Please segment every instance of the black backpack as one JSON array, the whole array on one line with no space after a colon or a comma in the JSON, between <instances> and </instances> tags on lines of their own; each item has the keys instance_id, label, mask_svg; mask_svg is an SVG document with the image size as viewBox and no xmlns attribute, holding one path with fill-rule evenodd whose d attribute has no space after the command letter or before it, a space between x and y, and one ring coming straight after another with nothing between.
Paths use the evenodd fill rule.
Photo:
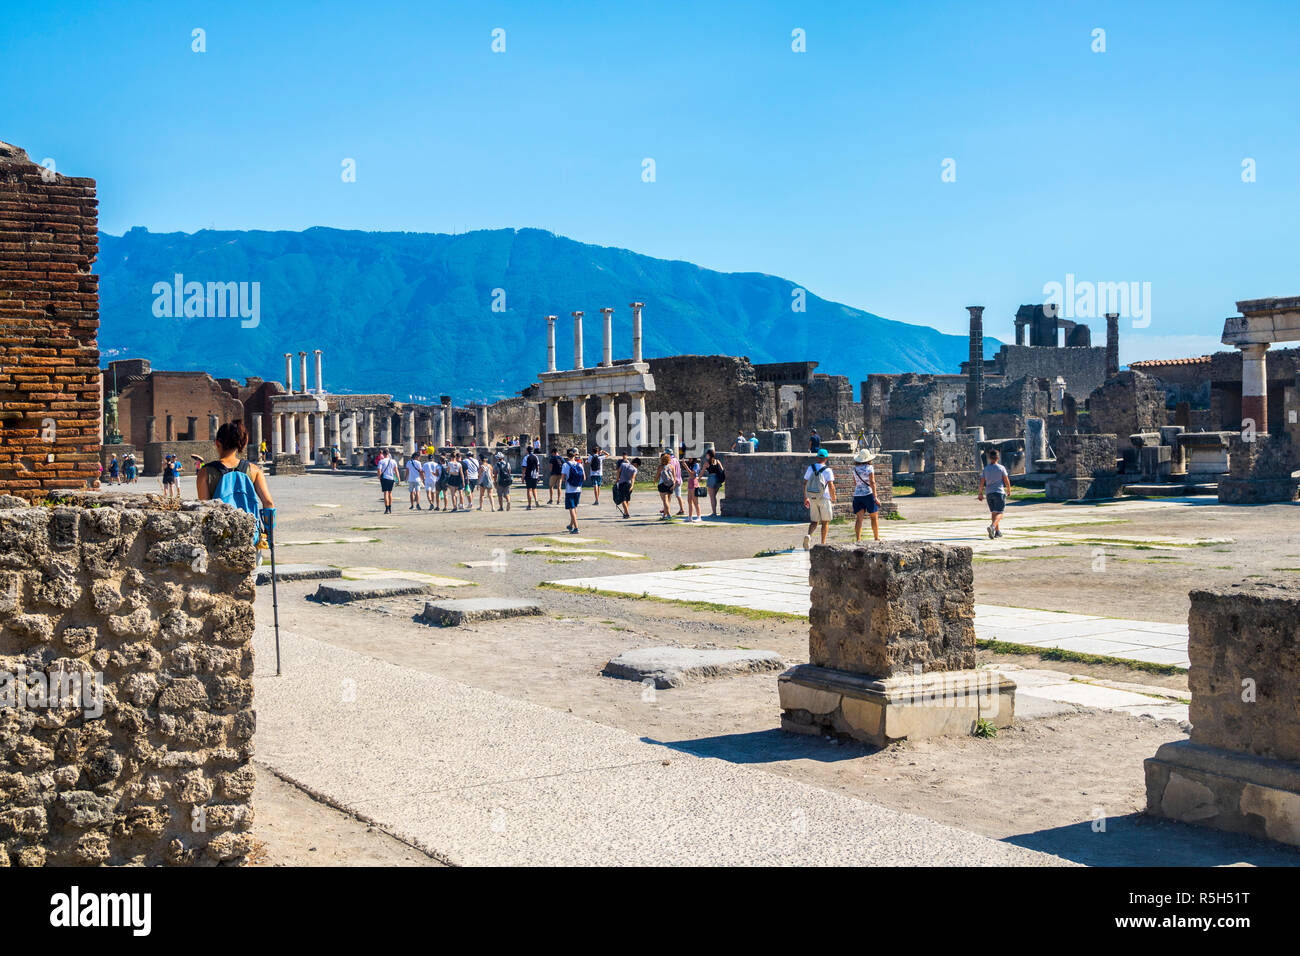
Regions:
<instances>
[{"instance_id":1,"label":"black backpack","mask_svg":"<svg viewBox=\"0 0 1300 956\"><path fill-rule=\"evenodd\" d=\"M526 475L530 478L535 480L539 478L539 468L540 464L537 454L531 453L526 457L524 465Z\"/></svg>"}]
</instances>

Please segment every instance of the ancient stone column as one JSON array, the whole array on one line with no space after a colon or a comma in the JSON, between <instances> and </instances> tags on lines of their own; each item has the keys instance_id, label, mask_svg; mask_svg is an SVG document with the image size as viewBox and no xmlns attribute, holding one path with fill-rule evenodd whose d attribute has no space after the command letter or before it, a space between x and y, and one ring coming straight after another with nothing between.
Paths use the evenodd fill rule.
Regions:
<instances>
[{"instance_id":1,"label":"ancient stone column","mask_svg":"<svg viewBox=\"0 0 1300 956\"><path fill-rule=\"evenodd\" d=\"M612 316L615 309L608 307L600 309L604 320L603 325L603 356L601 364L604 367L612 367Z\"/></svg>"},{"instance_id":2,"label":"ancient stone column","mask_svg":"<svg viewBox=\"0 0 1300 956\"><path fill-rule=\"evenodd\" d=\"M263 414L259 412L254 414L251 418L252 429L250 439L252 450L249 457L256 461L260 461L261 457L261 449L263 430Z\"/></svg>"},{"instance_id":3,"label":"ancient stone column","mask_svg":"<svg viewBox=\"0 0 1300 956\"><path fill-rule=\"evenodd\" d=\"M215 440L217 431L219 427L219 421L218 416L209 414L208 419L209 440Z\"/></svg>"},{"instance_id":4,"label":"ancient stone column","mask_svg":"<svg viewBox=\"0 0 1300 956\"><path fill-rule=\"evenodd\" d=\"M575 434L585 436L587 432L586 400L588 396L582 395L573 397L572 422L572 430Z\"/></svg>"},{"instance_id":5,"label":"ancient stone column","mask_svg":"<svg viewBox=\"0 0 1300 956\"><path fill-rule=\"evenodd\" d=\"M307 351L300 351L299 353L301 380L301 392L305 395L308 391L307 358Z\"/></svg>"},{"instance_id":6,"label":"ancient stone column","mask_svg":"<svg viewBox=\"0 0 1300 956\"><path fill-rule=\"evenodd\" d=\"M633 353L632 360L635 362L642 362L642 313L643 303L639 302L629 303L633 313Z\"/></svg>"},{"instance_id":7,"label":"ancient stone column","mask_svg":"<svg viewBox=\"0 0 1300 956\"><path fill-rule=\"evenodd\" d=\"M173 415L169 414L165 418L165 441L175 441L174 422Z\"/></svg>"},{"instance_id":8,"label":"ancient stone column","mask_svg":"<svg viewBox=\"0 0 1300 956\"><path fill-rule=\"evenodd\" d=\"M364 414L365 428L364 443L366 447L373 448L375 445L375 430L374 409L366 409Z\"/></svg>"},{"instance_id":9,"label":"ancient stone column","mask_svg":"<svg viewBox=\"0 0 1300 956\"><path fill-rule=\"evenodd\" d=\"M1268 431L1266 354L1269 348L1269 343L1246 344L1239 347L1242 354L1242 398L1241 402L1243 429L1247 421L1253 421L1256 435L1266 435Z\"/></svg>"},{"instance_id":10,"label":"ancient stone column","mask_svg":"<svg viewBox=\"0 0 1300 956\"><path fill-rule=\"evenodd\" d=\"M481 404L476 407L476 435L480 445L487 446L489 439L488 408L486 404Z\"/></svg>"},{"instance_id":11,"label":"ancient stone column","mask_svg":"<svg viewBox=\"0 0 1300 956\"><path fill-rule=\"evenodd\" d=\"M559 399L546 399L547 419L547 434L548 440L553 440L553 436L557 434L560 430L559 419Z\"/></svg>"},{"instance_id":12,"label":"ancient stone column","mask_svg":"<svg viewBox=\"0 0 1300 956\"><path fill-rule=\"evenodd\" d=\"M1109 378L1118 374L1120 366L1119 359L1119 313L1106 313L1105 317L1107 321L1106 354L1106 377Z\"/></svg>"},{"instance_id":13,"label":"ancient stone column","mask_svg":"<svg viewBox=\"0 0 1300 956\"><path fill-rule=\"evenodd\" d=\"M151 415L146 417L145 422L145 440L146 444L152 443L156 441L156 417Z\"/></svg>"},{"instance_id":14,"label":"ancient stone column","mask_svg":"<svg viewBox=\"0 0 1300 956\"><path fill-rule=\"evenodd\" d=\"M407 408L404 413L402 425L402 434L404 445L404 450L408 456L414 454L416 449L415 438L415 412L413 408Z\"/></svg>"},{"instance_id":15,"label":"ancient stone column","mask_svg":"<svg viewBox=\"0 0 1300 956\"><path fill-rule=\"evenodd\" d=\"M443 419L443 426L446 446L452 446L454 443L454 426L451 403L449 398L441 402L441 408Z\"/></svg>"},{"instance_id":16,"label":"ancient stone column","mask_svg":"<svg viewBox=\"0 0 1300 956\"><path fill-rule=\"evenodd\" d=\"M553 372L557 370L556 361L556 353L555 324L558 317L554 315L549 315L546 317L547 325L547 371Z\"/></svg>"},{"instance_id":17,"label":"ancient stone column","mask_svg":"<svg viewBox=\"0 0 1300 956\"><path fill-rule=\"evenodd\" d=\"M1025 431L1027 466L1026 471L1035 471L1034 462L1047 458L1047 446L1045 422L1042 418L1034 417L1027 417Z\"/></svg>"},{"instance_id":18,"label":"ancient stone column","mask_svg":"<svg viewBox=\"0 0 1300 956\"><path fill-rule=\"evenodd\" d=\"M315 363L315 381L316 385L315 390L318 395L323 395L322 372L322 350L314 349Z\"/></svg>"},{"instance_id":19,"label":"ancient stone column","mask_svg":"<svg viewBox=\"0 0 1300 956\"><path fill-rule=\"evenodd\" d=\"M286 431L285 440L285 454L294 455L298 453L297 432L297 415L292 412L283 416L285 420Z\"/></svg>"},{"instance_id":20,"label":"ancient stone column","mask_svg":"<svg viewBox=\"0 0 1300 956\"><path fill-rule=\"evenodd\" d=\"M327 463L327 454L322 450L326 444L326 421L324 413L318 412L314 414L314 431L315 439L312 451L313 460L318 464Z\"/></svg>"},{"instance_id":21,"label":"ancient stone column","mask_svg":"<svg viewBox=\"0 0 1300 956\"><path fill-rule=\"evenodd\" d=\"M330 413L330 420L331 442L339 446L341 453L344 445L342 431L342 423L341 414L336 411Z\"/></svg>"},{"instance_id":22,"label":"ancient stone column","mask_svg":"<svg viewBox=\"0 0 1300 956\"><path fill-rule=\"evenodd\" d=\"M282 443L283 415L274 412L271 417L272 424L271 431L271 454L274 456L282 453Z\"/></svg>"},{"instance_id":23,"label":"ancient stone column","mask_svg":"<svg viewBox=\"0 0 1300 956\"><path fill-rule=\"evenodd\" d=\"M618 439L617 426L614 409L614 395L610 394L600 395L600 424L601 433L597 440L605 449L612 453L618 453L617 443Z\"/></svg>"},{"instance_id":24,"label":"ancient stone column","mask_svg":"<svg viewBox=\"0 0 1300 956\"><path fill-rule=\"evenodd\" d=\"M288 393L293 393L293 380L292 353L284 353L286 365L285 382L285 386Z\"/></svg>"},{"instance_id":25,"label":"ancient stone column","mask_svg":"<svg viewBox=\"0 0 1300 956\"><path fill-rule=\"evenodd\" d=\"M380 425L380 440L382 447L391 447L393 438L392 431L392 411L386 408L382 410L382 415Z\"/></svg>"},{"instance_id":26,"label":"ancient stone column","mask_svg":"<svg viewBox=\"0 0 1300 956\"><path fill-rule=\"evenodd\" d=\"M629 416L629 441L633 448L637 449L646 445L648 441L648 425L645 392L632 395L632 409Z\"/></svg>"},{"instance_id":27,"label":"ancient stone column","mask_svg":"<svg viewBox=\"0 0 1300 956\"><path fill-rule=\"evenodd\" d=\"M984 369L982 319L983 306L971 306L967 307L970 318L969 345L969 371L966 387L966 422L974 422L981 412L984 394Z\"/></svg>"},{"instance_id":28,"label":"ancient stone column","mask_svg":"<svg viewBox=\"0 0 1300 956\"><path fill-rule=\"evenodd\" d=\"M433 410L433 425L434 433L433 442L436 447L440 449L446 445L445 424L441 408L440 406Z\"/></svg>"},{"instance_id":29,"label":"ancient stone column","mask_svg":"<svg viewBox=\"0 0 1300 956\"><path fill-rule=\"evenodd\" d=\"M583 340L582 325L583 311L575 311L571 313L574 319L574 369L577 370L584 368L583 355Z\"/></svg>"}]
</instances>

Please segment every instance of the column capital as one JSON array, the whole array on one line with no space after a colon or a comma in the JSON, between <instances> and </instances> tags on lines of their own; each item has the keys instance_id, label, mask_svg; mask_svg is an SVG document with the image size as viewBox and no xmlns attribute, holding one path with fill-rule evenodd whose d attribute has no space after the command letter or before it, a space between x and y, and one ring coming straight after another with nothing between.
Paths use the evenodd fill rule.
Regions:
<instances>
[{"instance_id":1,"label":"column capital","mask_svg":"<svg viewBox=\"0 0 1300 956\"><path fill-rule=\"evenodd\" d=\"M633 302L629 303L629 307L635 309L639 309L644 307L644 302Z\"/></svg>"},{"instance_id":2,"label":"column capital","mask_svg":"<svg viewBox=\"0 0 1300 956\"><path fill-rule=\"evenodd\" d=\"M602 314L611 314L616 310L612 307L604 307L599 310Z\"/></svg>"},{"instance_id":3,"label":"column capital","mask_svg":"<svg viewBox=\"0 0 1300 956\"><path fill-rule=\"evenodd\" d=\"M967 306L966 308L972 318L976 318L981 317L985 307L981 305L979 306Z\"/></svg>"},{"instance_id":4,"label":"column capital","mask_svg":"<svg viewBox=\"0 0 1300 956\"><path fill-rule=\"evenodd\" d=\"M570 314L576 319L581 319L584 315L584 311L574 311Z\"/></svg>"}]
</instances>

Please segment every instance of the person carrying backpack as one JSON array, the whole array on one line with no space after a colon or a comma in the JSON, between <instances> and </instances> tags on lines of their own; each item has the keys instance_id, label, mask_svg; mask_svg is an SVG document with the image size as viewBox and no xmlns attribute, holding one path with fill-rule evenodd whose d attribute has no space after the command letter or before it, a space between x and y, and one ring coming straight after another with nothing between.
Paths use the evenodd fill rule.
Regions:
<instances>
[{"instance_id":1,"label":"person carrying backpack","mask_svg":"<svg viewBox=\"0 0 1300 956\"><path fill-rule=\"evenodd\" d=\"M598 505L600 489L603 482L603 462L608 453L597 447L590 457L588 463L588 469L592 484L594 500L594 504Z\"/></svg>"},{"instance_id":2,"label":"person carrying backpack","mask_svg":"<svg viewBox=\"0 0 1300 956\"><path fill-rule=\"evenodd\" d=\"M569 533L578 534L577 514L582 488L585 478L584 469L576 449L570 448L566 453L568 460L562 467L562 477L564 485L564 505L570 516L570 522L568 528Z\"/></svg>"},{"instance_id":3,"label":"person carrying backpack","mask_svg":"<svg viewBox=\"0 0 1300 956\"><path fill-rule=\"evenodd\" d=\"M259 550L265 549L265 539L262 530L261 511L275 508L262 468L243 457L250 437L241 421L224 423L218 430L214 441L218 457L198 469L196 477L196 491L199 500L219 500L252 514L257 521L255 542Z\"/></svg>"},{"instance_id":4,"label":"person carrying backpack","mask_svg":"<svg viewBox=\"0 0 1300 956\"><path fill-rule=\"evenodd\" d=\"M526 510L530 510L534 507L540 507L537 491L541 478L541 460L535 445L524 458L521 465L526 491Z\"/></svg>"},{"instance_id":5,"label":"person carrying backpack","mask_svg":"<svg viewBox=\"0 0 1300 956\"><path fill-rule=\"evenodd\" d=\"M826 462L829 452L825 449L819 448L813 461L806 469L804 475L805 490L804 505L809 511L809 528L803 539L803 548L807 551L811 546L811 533L820 524L821 544L826 544L829 523L833 516L833 505L835 501L835 477Z\"/></svg>"}]
</instances>

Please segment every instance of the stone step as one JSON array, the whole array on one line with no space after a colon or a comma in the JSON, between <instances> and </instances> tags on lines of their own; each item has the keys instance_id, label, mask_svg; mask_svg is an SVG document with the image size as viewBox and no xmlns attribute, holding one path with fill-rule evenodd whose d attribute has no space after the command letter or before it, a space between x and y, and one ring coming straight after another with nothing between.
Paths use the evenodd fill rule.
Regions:
<instances>
[{"instance_id":1,"label":"stone step","mask_svg":"<svg viewBox=\"0 0 1300 956\"><path fill-rule=\"evenodd\" d=\"M639 681L653 680L657 689L664 689L680 686L686 683L745 674L779 670L785 667L783 659L776 651L728 649L699 649L662 646L636 649L624 652L608 662L602 673L606 676Z\"/></svg>"},{"instance_id":2,"label":"stone step","mask_svg":"<svg viewBox=\"0 0 1300 956\"><path fill-rule=\"evenodd\" d=\"M342 573L340 569L331 567L307 564L279 563L274 570L277 582L341 578ZM271 568L269 562L256 570L255 584L260 585L269 584L271 580Z\"/></svg>"},{"instance_id":3,"label":"stone step","mask_svg":"<svg viewBox=\"0 0 1300 956\"><path fill-rule=\"evenodd\" d=\"M430 625L445 627L513 617L538 615L542 614L540 606L535 603L520 599L484 597L484 598L452 599L426 602L424 610L416 619Z\"/></svg>"},{"instance_id":4,"label":"stone step","mask_svg":"<svg viewBox=\"0 0 1300 956\"><path fill-rule=\"evenodd\" d=\"M1214 483L1131 483L1124 486L1123 492L1128 495L1148 497L1217 496L1218 485Z\"/></svg>"},{"instance_id":5,"label":"stone step","mask_svg":"<svg viewBox=\"0 0 1300 956\"><path fill-rule=\"evenodd\" d=\"M378 578L365 580L343 580L319 585L316 592L308 598L323 603L339 604L371 599L386 598L429 593L429 585L408 579L388 578Z\"/></svg>"}]
</instances>

